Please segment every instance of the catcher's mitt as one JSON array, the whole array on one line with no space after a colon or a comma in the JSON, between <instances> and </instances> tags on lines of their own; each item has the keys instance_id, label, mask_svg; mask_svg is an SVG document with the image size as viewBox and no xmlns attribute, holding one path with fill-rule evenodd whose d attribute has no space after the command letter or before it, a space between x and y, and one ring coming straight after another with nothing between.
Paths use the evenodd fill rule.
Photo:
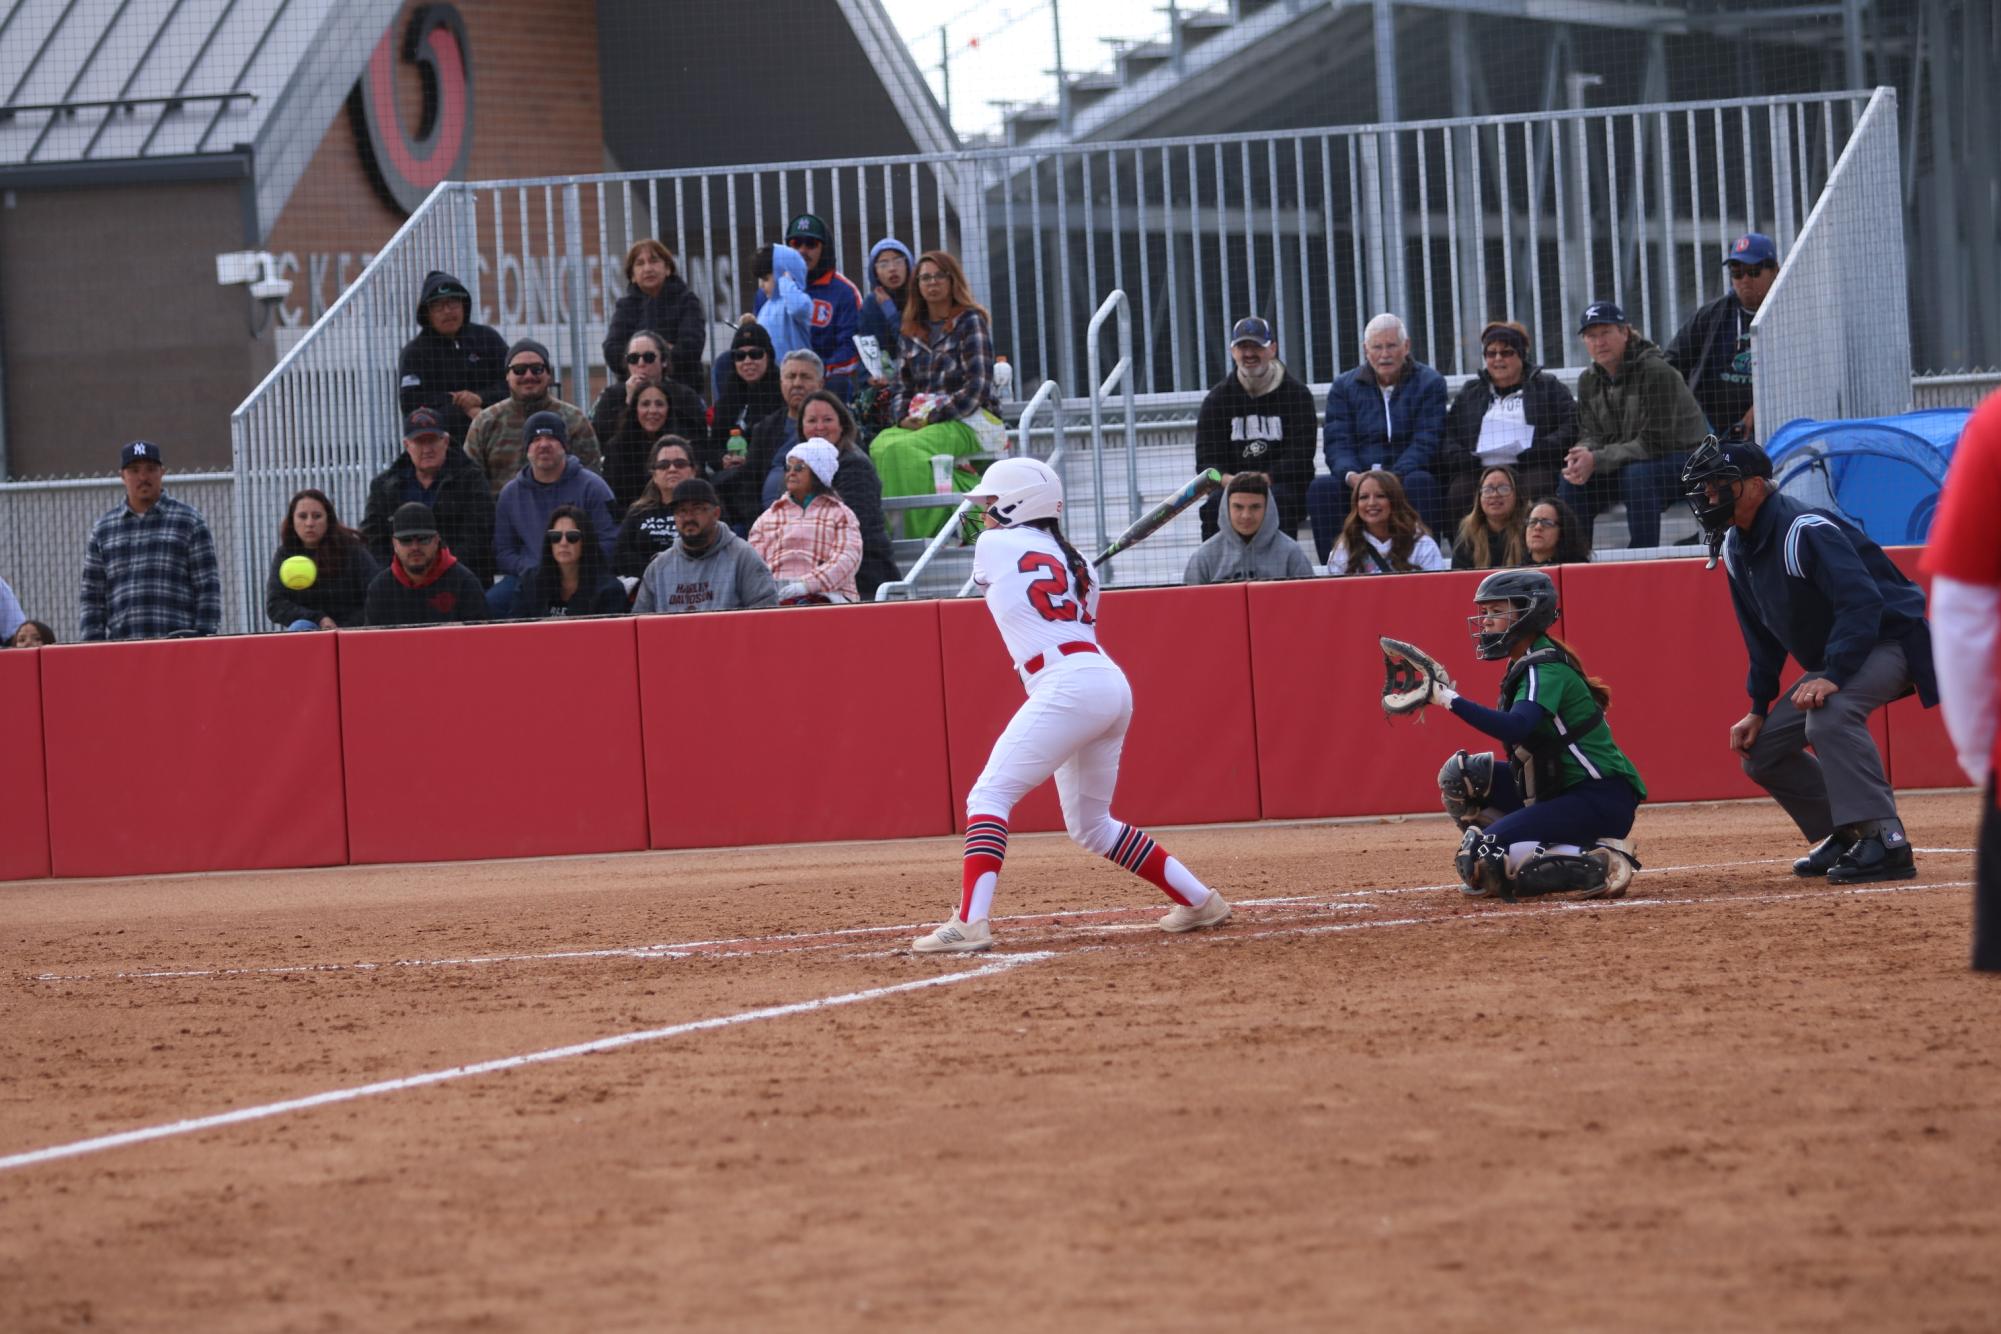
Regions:
<instances>
[{"instance_id":1,"label":"catcher's mitt","mask_svg":"<svg viewBox=\"0 0 2001 1334\"><path fill-rule=\"evenodd\" d=\"M1384 712L1391 717L1417 713L1429 704L1448 702L1441 694L1453 690L1453 683L1441 665L1428 654L1413 645L1383 636L1379 641L1385 659L1385 680L1382 695Z\"/></svg>"}]
</instances>

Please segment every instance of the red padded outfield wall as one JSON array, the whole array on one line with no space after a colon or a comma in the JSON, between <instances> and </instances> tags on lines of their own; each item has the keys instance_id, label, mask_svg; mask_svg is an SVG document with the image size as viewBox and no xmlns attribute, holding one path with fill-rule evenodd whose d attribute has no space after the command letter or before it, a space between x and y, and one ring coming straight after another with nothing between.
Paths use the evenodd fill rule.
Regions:
<instances>
[{"instance_id":1,"label":"red padded outfield wall","mask_svg":"<svg viewBox=\"0 0 2001 1334\"><path fill-rule=\"evenodd\" d=\"M40 677L41 656L52 649L0 652L0 738L6 738L0 745L0 881L46 877L51 871Z\"/></svg>"},{"instance_id":2,"label":"red padded outfield wall","mask_svg":"<svg viewBox=\"0 0 2001 1334\"><path fill-rule=\"evenodd\" d=\"M343 798L340 699L336 681L337 636L302 634L64 646L40 649L52 871L60 877L334 865L347 861L347 813Z\"/></svg>"}]
</instances>

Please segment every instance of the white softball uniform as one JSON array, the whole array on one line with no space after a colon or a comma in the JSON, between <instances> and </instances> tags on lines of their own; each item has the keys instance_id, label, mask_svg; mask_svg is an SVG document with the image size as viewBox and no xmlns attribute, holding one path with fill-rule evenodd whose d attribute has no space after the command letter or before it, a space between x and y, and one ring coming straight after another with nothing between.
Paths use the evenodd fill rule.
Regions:
<instances>
[{"instance_id":1,"label":"white softball uniform","mask_svg":"<svg viewBox=\"0 0 2001 1334\"><path fill-rule=\"evenodd\" d=\"M967 814L1006 818L1015 803L1054 774L1068 831L1076 842L1100 856L1111 852L1122 826L1109 815L1122 749L1132 712L1132 694L1124 672L1098 647L1095 624L1099 588L1094 580L1081 600L1062 548L1053 535L1033 527L987 529L976 542L973 573L1029 696L999 737L968 797Z\"/></svg>"}]
</instances>

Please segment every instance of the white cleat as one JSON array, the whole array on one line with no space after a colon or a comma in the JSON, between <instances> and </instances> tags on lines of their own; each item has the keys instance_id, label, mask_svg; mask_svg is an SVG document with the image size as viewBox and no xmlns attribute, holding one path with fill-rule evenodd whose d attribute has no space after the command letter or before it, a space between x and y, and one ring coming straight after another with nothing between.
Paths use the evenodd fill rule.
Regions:
<instances>
[{"instance_id":1,"label":"white cleat","mask_svg":"<svg viewBox=\"0 0 2001 1334\"><path fill-rule=\"evenodd\" d=\"M1160 929L1170 933L1181 933L1224 924L1231 917L1232 909L1220 893L1213 890L1202 904L1194 906L1177 906L1159 919Z\"/></svg>"},{"instance_id":2,"label":"white cleat","mask_svg":"<svg viewBox=\"0 0 2001 1334\"><path fill-rule=\"evenodd\" d=\"M984 919L969 924L961 922L955 917L929 933L914 939L912 946L913 951L920 953L974 952L992 949L994 941L988 921Z\"/></svg>"}]
</instances>

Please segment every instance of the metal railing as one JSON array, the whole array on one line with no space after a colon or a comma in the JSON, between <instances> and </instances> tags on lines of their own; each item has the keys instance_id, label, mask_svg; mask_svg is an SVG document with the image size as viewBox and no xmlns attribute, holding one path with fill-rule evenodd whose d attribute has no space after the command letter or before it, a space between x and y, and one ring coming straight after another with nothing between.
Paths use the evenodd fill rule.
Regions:
<instances>
[{"instance_id":1,"label":"metal railing","mask_svg":"<svg viewBox=\"0 0 2001 1334\"><path fill-rule=\"evenodd\" d=\"M1882 87L1874 93L1751 325L1754 395L1761 438L1800 417L1821 420L1876 417L1906 411L1912 402L1907 284L1894 90Z\"/></svg>"},{"instance_id":2,"label":"metal railing","mask_svg":"<svg viewBox=\"0 0 2001 1334\"><path fill-rule=\"evenodd\" d=\"M1102 301L1087 327L1086 340L1089 370L1090 412L1096 527L1094 549L1101 550L1111 541L1106 512L1105 459L1103 409L1105 398L1116 389L1122 394L1129 503L1128 523L1136 521L1141 513L1137 463L1137 424L1135 404L1131 305L1124 291L1115 289ZM1116 312L1119 358L1109 373L1102 372L1102 350L1099 336L1105 323ZM1109 565L1103 571L1106 584L1112 580Z\"/></svg>"}]
</instances>

